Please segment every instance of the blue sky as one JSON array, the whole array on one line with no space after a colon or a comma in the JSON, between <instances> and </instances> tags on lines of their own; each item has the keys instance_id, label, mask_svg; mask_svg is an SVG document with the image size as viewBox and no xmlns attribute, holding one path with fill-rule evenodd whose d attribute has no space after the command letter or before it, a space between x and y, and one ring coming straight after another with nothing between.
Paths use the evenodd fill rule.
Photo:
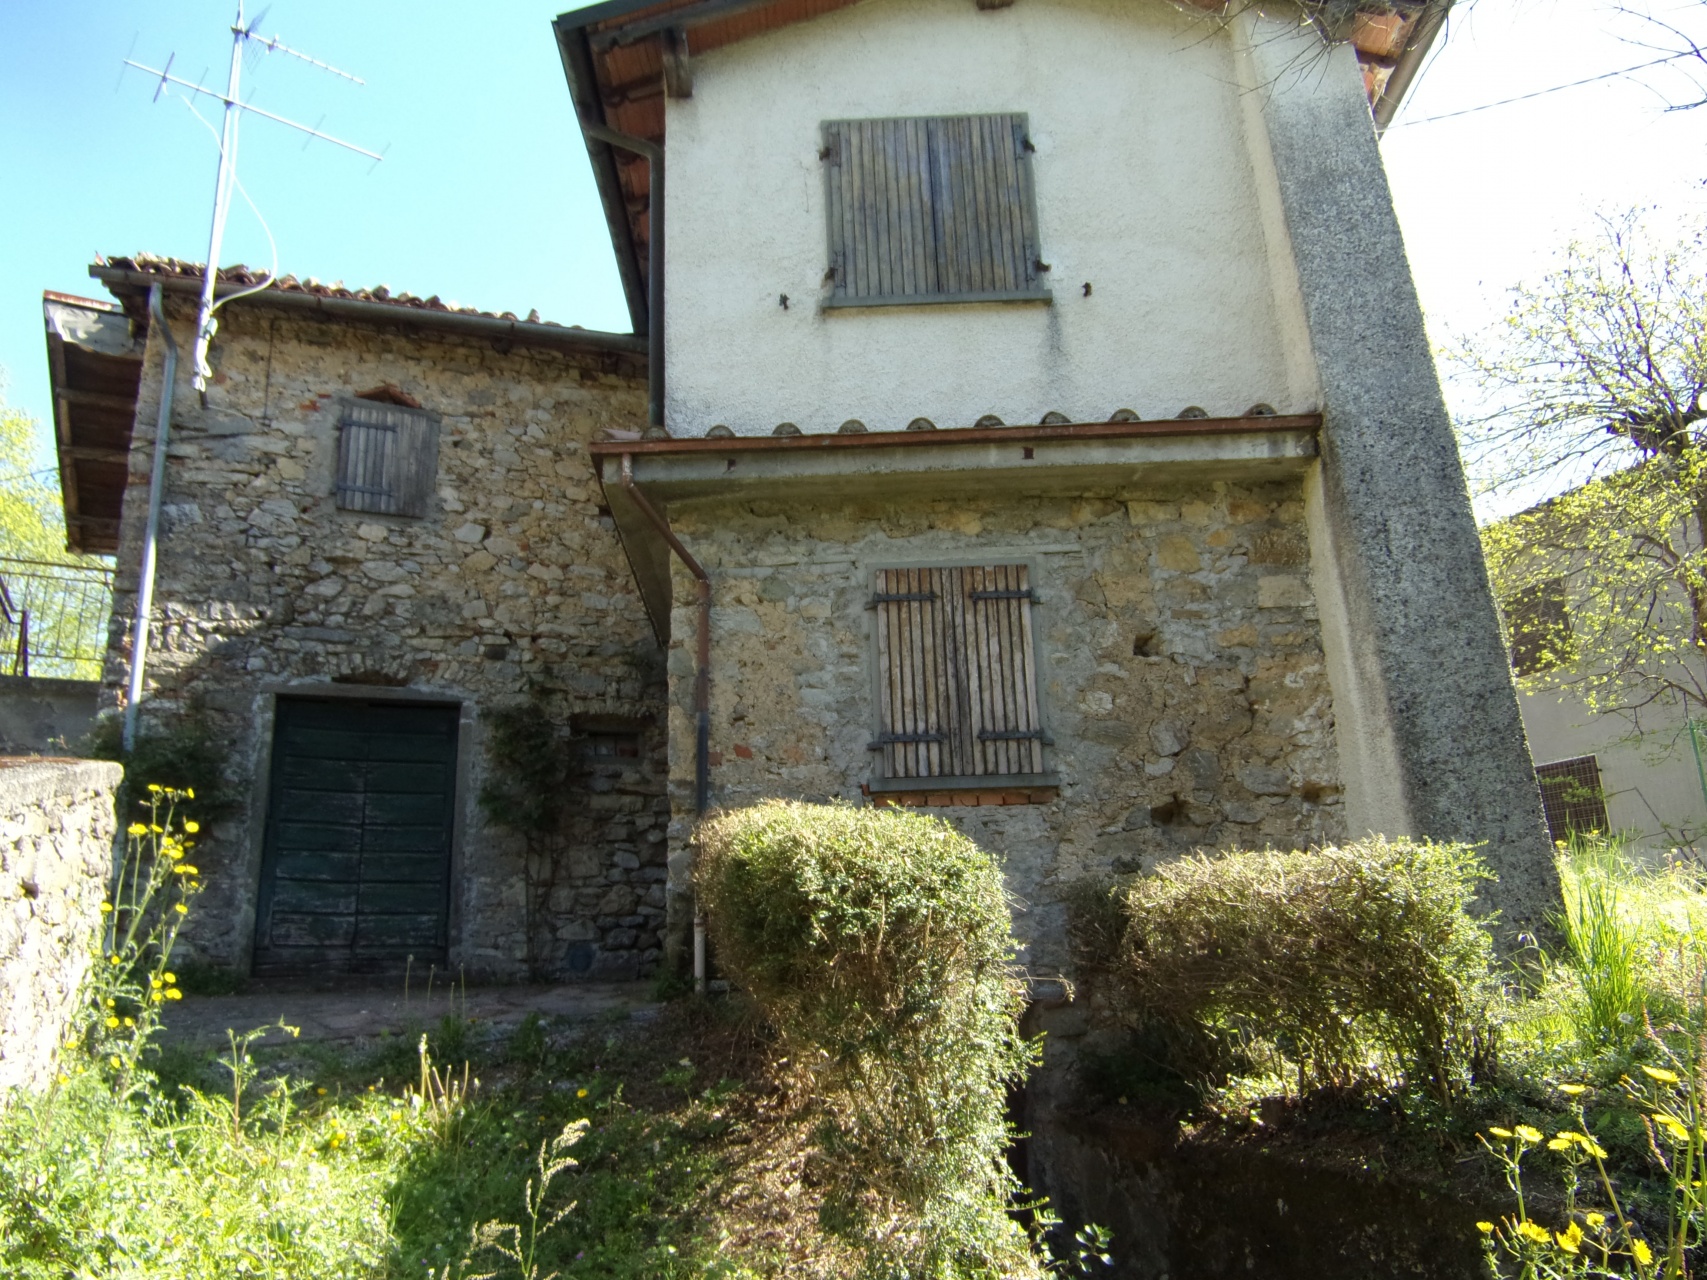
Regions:
<instances>
[{"instance_id":1,"label":"blue sky","mask_svg":"<svg viewBox=\"0 0 1707 1280\"><path fill-rule=\"evenodd\" d=\"M492 310L537 308L546 319L625 331L629 328L602 219L548 25L560 5L530 1L275 0L260 30L365 78L358 88L280 55L250 55L244 93L260 105L387 154L379 166L256 118L244 124L239 172L274 233L283 270L356 285L384 284ZM1436 339L1490 322L1511 283L1538 274L1569 236L1589 228L1595 211L1651 204L1661 227L1701 216L1707 167L1707 111L1665 111L1693 91L1677 70L1660 69L1433 123L1411 123L1628 66L1656 55L1640 43L1663 35L1618 14L1612 0L1474 0L1459 5L1451 32L1383 146L1419 289ZM149 78L120 68L126 55L156 66L175 53L174 72L222 87L229 53L230 0L0 0L0 364L10 380L5 397L46 423L49 407L39 300L42 289L99 295L85 271L94 254L146 250L199 260L204 256L216 152L213 139L178 99L152 103ZM267 237L241 200L228 230L225 261L269 265ZM1636 0L1702 34L1707 7L1696 0Z\"/></svg>"}]
</instances>

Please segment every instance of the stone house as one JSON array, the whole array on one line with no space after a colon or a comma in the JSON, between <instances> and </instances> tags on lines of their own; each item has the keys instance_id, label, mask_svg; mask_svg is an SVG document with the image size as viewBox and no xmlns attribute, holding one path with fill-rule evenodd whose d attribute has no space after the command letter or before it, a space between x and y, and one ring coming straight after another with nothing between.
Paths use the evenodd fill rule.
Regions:
<instances>
[{"instance_id":1,"label":"stone house","mask_svg":"<svg viewBox=\"0 0 1707 1280\"><path fill-rule=\"evenodd\" d=\"M605 335L292 278L225 308L207 398L175 388L143 721L209 723L250 785L209 847L219 899L197 946L220 964L309 975L392 968L406 955L475 974L639 975L688 945L693 820L707 807L781 796L931 807L1004 855L1033 972L1067 967L1063 899L1071 883L1203 848L1319 842L1372 831L1482 840L1502 880L1489 894L1512 927L1534 927L1556 890L1527 750L1463 482L1370 123L1388 120L1443 15L1442 3L1374 6L1325 31L1319 7L1212 14L1155 0L742 0L616 0L559 17L555 35L606 211L636 335ZM124 306L143 354L120 537L110 701L121 702L168 331L186 346L200 267L139 257L92 267ZM540 888L538 848L483 809L498 713L530 700L545 707L563 757L567 819L544 860L563 873Z\"/></svg>"}]
</instances>

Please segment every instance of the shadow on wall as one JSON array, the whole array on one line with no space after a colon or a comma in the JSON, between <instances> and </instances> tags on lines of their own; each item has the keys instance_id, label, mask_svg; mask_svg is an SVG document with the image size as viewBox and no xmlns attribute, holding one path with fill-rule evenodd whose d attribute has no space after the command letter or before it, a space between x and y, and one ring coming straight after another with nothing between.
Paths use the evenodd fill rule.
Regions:
<instances>
[{"instance_id":1,"label":"shadow on wall","mask_svg":"<svg viewBox=\"0 0 1707 1280\"><path fill-rule=\"evenodd\" d=\"M93 728L101 686L100 682L48 677L0 676L0 755L80 755L81 745Z\"/></svg>"}]
</instances>

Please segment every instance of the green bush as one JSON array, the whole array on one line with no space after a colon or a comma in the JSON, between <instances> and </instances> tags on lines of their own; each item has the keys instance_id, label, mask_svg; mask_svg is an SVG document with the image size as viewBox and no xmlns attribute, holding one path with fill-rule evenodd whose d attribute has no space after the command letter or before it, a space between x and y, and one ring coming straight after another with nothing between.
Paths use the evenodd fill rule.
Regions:
<instances>
[{"instance_id":1,"label":"green bush","mask_svg":"<svg viewBox=\"0 0 1707 1280\"><path fill-rule=\"evenodd\" d=\"M1491 938L1467 912L1479 881L1490 878L1471 848L1461 845L1396 842L1373 838L1345 846L1300 852L1252 851L1180 859L1113 891L1110 898L1123 921L1114 955L1115 1002L1130 1021L1193 1028L1224 1052L1230 1044L1263 1042L1285 1057L1303 1084L1348 1085L1386 1070L1443 1097L1490 1066L1494 1020ZM1110 933L1107 908L1092 915L1094 932Z\"/></svg>"},{"instance_id":2,"label":"green bush","mask_svg":"<svg viewBox=\"0 0 1707 1280\"><path fill-rule=\"evenodd\" d=\"M1033 1267L1024 1237L1006 1215L1015 1186L1004 1162L1006 1090L1034 1061L1034 1049L1017 1031L1025 993L1012 967L1009 903L999 868L991 856L942 821L908 812L775 801L717 817L701 828L696 883L720 963L757 1001L779 1036L779 1059L797 1095L821 1109L815 1177L825 1186L826 1224L860 1243L874 1272L931 1275L1019 1275Z\"/></svg>"}]
</instances>

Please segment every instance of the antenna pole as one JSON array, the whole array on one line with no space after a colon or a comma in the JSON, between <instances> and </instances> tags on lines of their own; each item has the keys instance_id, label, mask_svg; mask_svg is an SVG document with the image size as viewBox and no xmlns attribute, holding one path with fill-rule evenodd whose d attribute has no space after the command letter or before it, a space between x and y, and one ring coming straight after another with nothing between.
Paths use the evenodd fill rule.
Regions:
<instances>
[{"instance_id":1,"label":"antenna pole","mask_svg":"<svg viewBox=\"0 0 1707 1280\"><path fill-rule=\"evenodd\" d=\"M207 358L209 348L218 325L213 315L218 266L235 169L240 114L238 97L244 43L247 36L244 25L242 4L239 0L236 21L233 27L233 46L224 105L221 139L212 221L192 357L193 373L192 384L204 398L212 371Z\"/></svg>"}]
</instances>

